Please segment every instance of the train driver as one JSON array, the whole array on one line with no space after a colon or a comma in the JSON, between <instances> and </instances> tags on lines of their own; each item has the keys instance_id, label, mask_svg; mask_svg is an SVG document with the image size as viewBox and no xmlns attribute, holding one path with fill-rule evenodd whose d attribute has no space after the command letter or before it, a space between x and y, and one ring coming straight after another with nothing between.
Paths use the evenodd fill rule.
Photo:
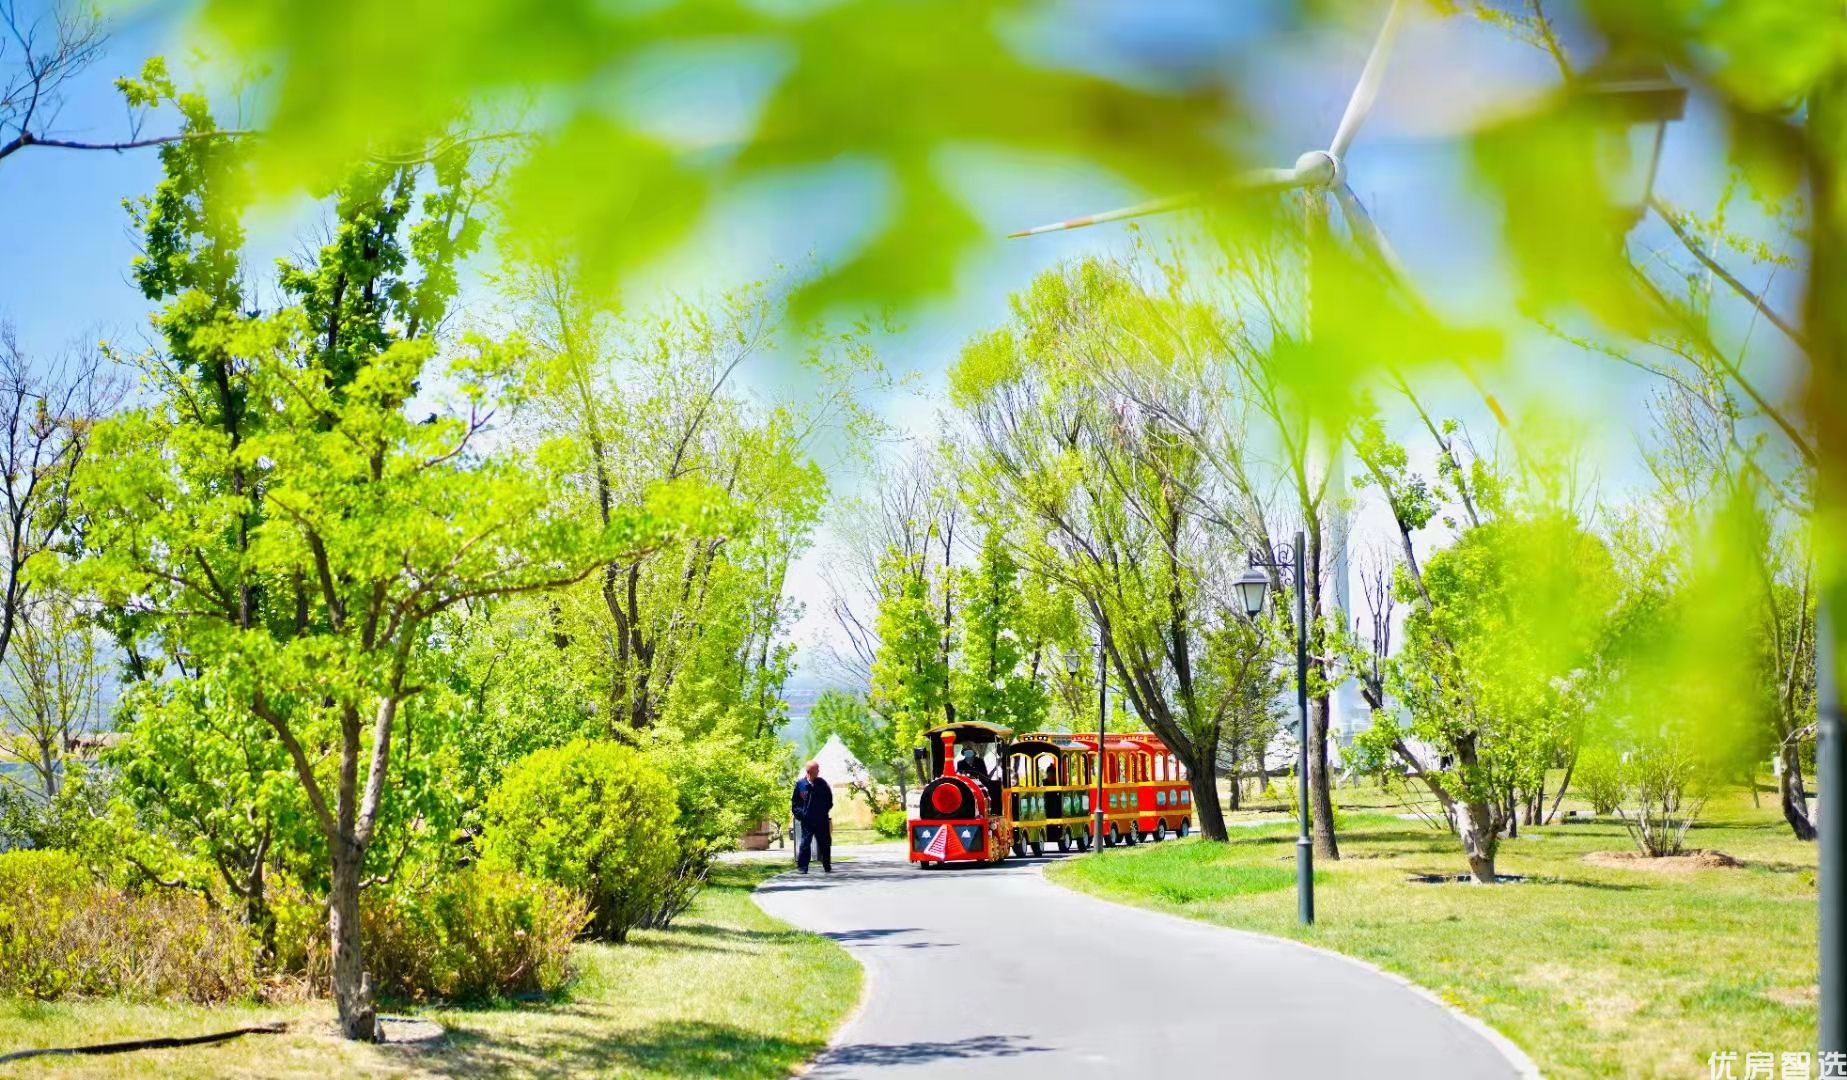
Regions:
<instances>
[{"instance_id":1,"label":"train driver","mask_svg":"<svg viewBox=\"0 0 1847 1080\"><path fill-rule=\"evenodd\" d=\"M977 755L972 745L964 744L961 749L961 755L957 763L957 769L960 774L985 783L990 779L989 769L981 757Z\"/></svg>"}]
</instances>

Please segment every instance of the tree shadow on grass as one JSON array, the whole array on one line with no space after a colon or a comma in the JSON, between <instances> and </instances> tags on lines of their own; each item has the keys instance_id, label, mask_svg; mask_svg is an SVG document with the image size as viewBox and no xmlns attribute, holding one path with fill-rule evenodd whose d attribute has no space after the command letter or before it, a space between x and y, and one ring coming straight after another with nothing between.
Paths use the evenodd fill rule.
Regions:
<instances>
[{"instance_id":1,"label":"tree shadow on grass","mask_svg":"<svg viewBox=\"0 0 1847 1080\"><path fill-rule=\"evenodd\" d=\"M612 1025L599 1029L538 1030L505 1037L470 1031L452 1032L443 1048L408 1052L421 1070L437 1076L474 1077L482 1075L568 1077L617 1074L641 1071L667 1076L779 1075L822 1049L822 1038L787 1039L727 1025L697 1021L674 1021L631 1030Z\"/></svg>"},{"instance_id":2,"label":"tree shadow on grass","mask_svg":"<svg viewBox=\"0 0 1847 1080\"><path fill-rule=\"evenodd\" d=\"M688 923L673 926L670 932L674 935L726 940L757 942L769 944L798 944L808 939L809 935L804 931L792 929L774 930L755 930L715 925L707 923Z\"/></svg>"},{"instance_id":3,"label":"tree shadow on grass","mask_svg":"<svg viewBox=\"0 0 1847 1080\"><path fill-rule=\"evenodd\" d=\"M1528 879L1531 884L1574 887L1608 891L1626 892L1647 891L1651 886L1638 883L1628 883L1565 877L1552 875L1536 874Z\"/></svg>"}]
</instances>

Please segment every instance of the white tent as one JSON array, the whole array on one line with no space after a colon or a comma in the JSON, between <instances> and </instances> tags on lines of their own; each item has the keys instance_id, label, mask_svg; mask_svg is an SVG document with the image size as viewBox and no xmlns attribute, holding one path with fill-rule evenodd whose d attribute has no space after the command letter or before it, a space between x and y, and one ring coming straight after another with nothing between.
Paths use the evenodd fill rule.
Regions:
<instances>
[{"instance_id":1,"label":"white tent","mask_svg":"<svg viewBox=\"0 0 1847 1080\"><path fill-rule=\"evenodd\" d=\"M870 818L862 800L851 795L848 789L850 784L867 782L869 775L865 766L854 756L837 735L832 735L811 760L819 763L821 775L834 790L834 814L837 822L844 816L859 824L869 822Z\"/></svg>"}]
</instances>

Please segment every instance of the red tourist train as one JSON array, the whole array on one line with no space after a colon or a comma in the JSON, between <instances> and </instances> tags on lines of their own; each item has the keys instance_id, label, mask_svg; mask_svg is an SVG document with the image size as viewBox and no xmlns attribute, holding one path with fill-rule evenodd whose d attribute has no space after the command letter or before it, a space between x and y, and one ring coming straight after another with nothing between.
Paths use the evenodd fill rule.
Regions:
<instances>
[{"instance_id":1,"label":"red tourist train","mask_svg":"<svg viewBox=\"0 0 1847 1080\"><path fill-rule=\"evenodd\" d=\"M921 787L918 805L908 826L910 860L925 869L948 862L997 862L1009 855L1042 854L1049 843L1063 852L1088 850L1095 839L1094 801L1098 796L1098 738L1095 734L1029 733L1017 736L1000 726L971 722L939 726L922 733L927 745L914 750ZM1106 735L1103 744L1104 845L1164 840L1170 833L1185 837L1191 829L1192 803L1185 769L1159 738L1147 733Z\"/></svg>"}]
</instances>

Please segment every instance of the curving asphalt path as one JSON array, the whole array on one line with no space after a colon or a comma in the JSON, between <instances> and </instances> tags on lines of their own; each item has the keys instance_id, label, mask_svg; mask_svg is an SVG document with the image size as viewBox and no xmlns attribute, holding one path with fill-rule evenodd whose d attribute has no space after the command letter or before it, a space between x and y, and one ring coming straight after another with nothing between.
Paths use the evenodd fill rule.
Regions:
<instances>
[{"instance_id":1,"label":"curving asphalt path","mask_svg":"<svg viewBox=\"0 0 1847 1080\"><path fill-rule=\"evenodd\" d=\"M863 848L831 874L783 875L760 886L756 902L772 916L838 940L865 966L869 984L861 1007L807 1074L810 1080L868 1077L1121 1078L1139 1076L1440 1078L1487 1080L1533 1074L1518 1052L1397 979L1350 960L1283 940L1220 928L1097 900L1045 882L1042 859L923 872L908 866L901 846Z\"/></svg>"}]
</instances>

